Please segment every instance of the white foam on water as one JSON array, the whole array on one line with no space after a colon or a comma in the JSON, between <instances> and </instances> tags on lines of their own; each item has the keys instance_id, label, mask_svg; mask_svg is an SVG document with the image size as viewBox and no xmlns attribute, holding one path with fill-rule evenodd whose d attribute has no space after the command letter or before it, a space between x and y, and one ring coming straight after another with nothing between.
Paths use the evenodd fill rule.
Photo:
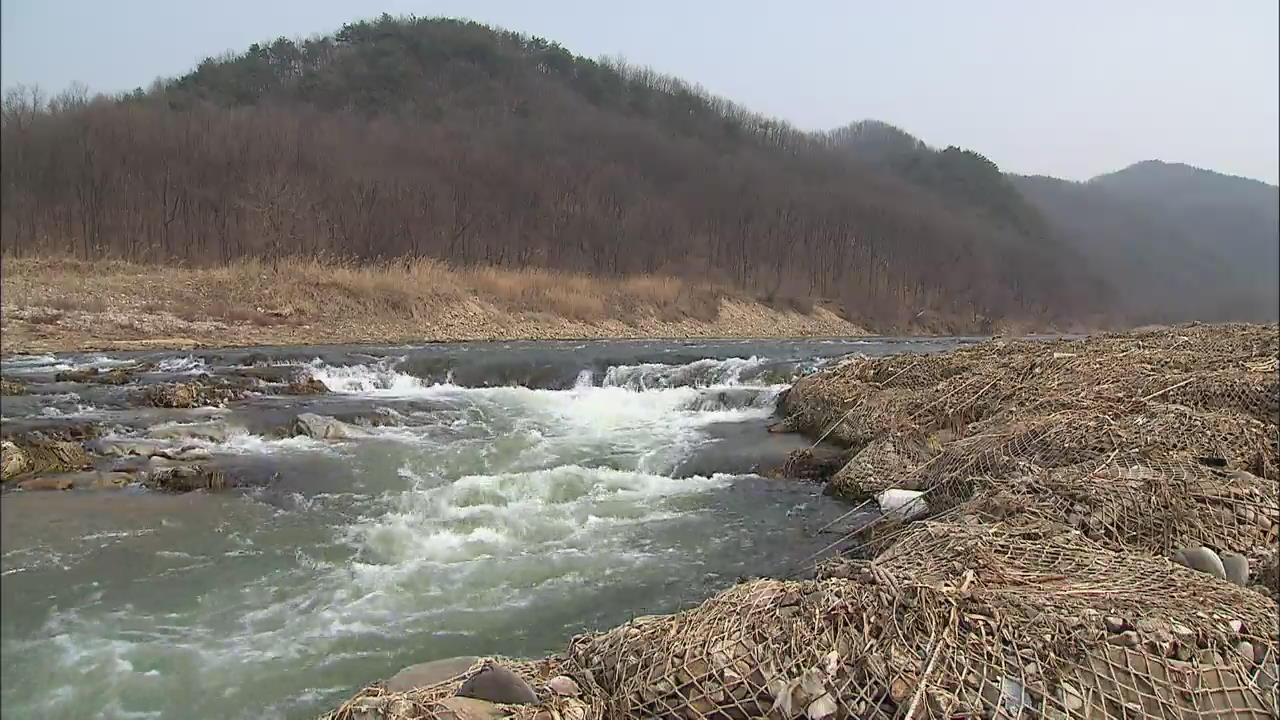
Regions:
<instances>
[{"instance_id":1,"label":"white foam on water","mask_svg":"<svg viewBox=\"0 0 1280 720\"><path fill-rule=\"evenodd\" d=\"M207 371L207 365L203 359L189 355L162 359L157 365L157 370L169 373L192 374L198 374Z\"/></svg>"},{"instance_id":2,"label":"white foam on water","mask_svg":"<svg viewBox=\"0 0 1280 720\"><path fill-rule=\"evenodd\" d=\"M708 425L766 418L781 387L743 384L742 375L766 362L758 357L610 368L597 387L587 371L570 390L537 390L519 387L465 388L449 383L432 385L396 370L397 359L340 367L313 360L309 371L334 393L357 396L438 400L448 410L409 414L421 427L368 428L369 438L338 445L305 437L273 439L234 430L223 443L184 438L180 443L231 453L331 453L377 468L390 490L355 502L326 502L349 494L298 496L270 517L287 524L331 512L331 542L284 544L260 531L265 521L217 528L217 544L166 549L156 576L208 581L195 573L263 567L252 579L202 589L197 600L165 610L96 598L72 608L53 607L39 638L4 640L5 663L34 663L53 679L49 692L23 693L13 712L27 716L72 717L92 707L99 717L181 717L223 707L253 707L253 717L296 714L296 705L334 696L333 688L318 691L303 682L333 685L316 667L379 653L408 637L501 634L525 606L557 606L587 587L606 585L618 578L671 578L665 567L696 561L697 552L657 542L671 523L701 523L705 505L695 497L734 482L733 476L671 478L669 470L708 439ZM160 533L186 534L190 518L178 517ZM378 466L367 456L395 458ZM166 371L186 366L176 357ZM250 703L266 696L276 704Z\"/></svg>"},{"instance_id":3,"label":"white foam on water","mask_svg":"<svg viewBox=\"0 0 1280 720\"><path fill-rule=\"evenodd\" d=\"M74 359L70 366L73 370L100 369L98 370L120 367L136 365L138 361L133 359L113 358L102 355L96 355L94 356L83 357Z\"/></svg>"},{"instance_id":4,"label":"white foam on water","mask_svg":"<svg viewBox=\"0 0 1280 720\"><path fill-rule=\"evenodd\" d=\"M662 506L662 500L678 495L704 492L732 481L730 476L671 478L649 473L567 465L534 471L467 476L438 487L410 489L386 514L350 526L351 539L374 565L366 577L376 585L429 565L460 563L501 556L519 555L529 551L586 550L592 536L613 532L619 526L669 519L677 516Z\"/></svg>"},{"instance_id":5,"label":"white foam on water","mask_svg":"<svg viewBox=\"0 0 1280 720\"><path fill-rule=\"evenodd\" d=\"M415 393L425 386L420 379L394 370L393 365L404 358L386 360L370 365L361 364L344 366L331 366L318 359L314 360L309 366L312 377L323 383L331 392L344 393L402 395Z\"/></svg>"},{"instance_id":6,"label":"white foam on water","mask_svg":"<svg viewBox=\"0 0 1280 720\"><path fill-rule=\"evenodd\" d=\"M41 355L17 355L7 358L0 362L0 368L6 370L22 368L28 368L54 365L58 363L58 359L54 356L50 354L43 354Z\"/></svg>"},{"instance_id":7,"label":"white foam on water","mask_svg":"<svg viewBox=\"0 0 1280 720\"><path fill-rule=\"evenodd\" d=\"M767 358L752 356L748 358L704 359L681 365L653 363L613 366L607 370L601 384L607 387L620 387L640 391L652 389L684 386L705 387L739 385L743 372L758 368L770 362Z\"/></svg>"}]
</instances>

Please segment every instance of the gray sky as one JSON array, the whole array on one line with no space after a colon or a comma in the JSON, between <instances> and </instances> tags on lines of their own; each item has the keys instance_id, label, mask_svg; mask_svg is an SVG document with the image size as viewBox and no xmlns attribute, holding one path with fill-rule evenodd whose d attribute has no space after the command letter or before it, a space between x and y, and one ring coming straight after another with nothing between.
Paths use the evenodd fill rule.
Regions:
<instances>
[{"instance_id":1,"label":"gray sky","mask_svg":"<svg viewBox=\"0 0 1280 720\"><path fill-rule=\"evenodd\" d=\"M333 0L222 0L218 2L166 0L2 0L0 78L5 87L24 81L56 91L77 80L95 90L112 91L147 85L154 77L179 75L204 57L279 36L298 37L335 30L345 21L380 13L460 16L548 37L585 56L617 55L690 80L753 109L787 119L803 129L825 129L868 117L891 122L935 145L955 144L982 152L1009 171L1082 179L1145 159L1178 161L1275 183L1280 172L1279 5L1275 0L1147 0L1047 2L1016 0L857 2L648 1L631 3L473 0L356 2Z\"/></svg>"}]
</instances>

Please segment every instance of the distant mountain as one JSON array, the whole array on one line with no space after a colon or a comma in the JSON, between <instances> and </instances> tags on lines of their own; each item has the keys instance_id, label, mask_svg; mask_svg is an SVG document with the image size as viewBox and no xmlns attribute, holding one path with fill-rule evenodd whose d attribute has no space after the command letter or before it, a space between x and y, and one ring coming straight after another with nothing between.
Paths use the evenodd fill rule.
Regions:
<instances>
[{"instance_id":1,"label":"distant mountain","mask_svg":"<svg viewBox=\"0 0 1280 720\"><path fill-rule=\"evenodd\" d=\"M1081 184L1047 177L1014 177L1015 185L1067 242L1080 251L1115 291L1115 298L1131 323L1164 322L1193 319L1208 321L1245 320L1276 321L1280 302L1280 187L1175 163L1145 161Z\"/></svg>"},{"instance_id":2,"label":"distant mountain","mask_svg":"<svg viewBox=\"0 0 1280 720\"><path fill-rule=\"evenodd\" d=\"M932 194L952 207L969 209L1035 243L1042 243L1065 264L1063 274L1101 279L1107 288L1109 317L1122 324L1186 321L1276 320L1280 298L1280 192L1276 186L1188 166L1151 160L1081 183L1049 177L1007 175L981 154L955 147L936 150L901 129L875 120L856 122L828 133L832 147Z\"/></svg>"}]
</instances>

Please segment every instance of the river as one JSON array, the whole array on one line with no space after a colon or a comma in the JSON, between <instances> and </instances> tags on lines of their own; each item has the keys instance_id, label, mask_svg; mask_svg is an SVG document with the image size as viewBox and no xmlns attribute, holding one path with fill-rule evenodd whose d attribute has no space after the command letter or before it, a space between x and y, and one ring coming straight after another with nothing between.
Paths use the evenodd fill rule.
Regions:
<instances>
[{"instance_id":1,"label":"river","mask_svg":"<svg viewBox=\"0 0 1280 720\"><path fill-rule=\"evenodd\" d=\"M794 378L837 356L940 350L965 340L856 339L799 341L478 343L387 347L347 346L6 357L3 375L29 383L34 394L4 398L0 410L6 429L91 421L113 438L155 437L207 450L213 461L251 486L218 493L164 494L133 486L116 491L6 492L0 502L0 657L6 718L314 718L364 685L412 663L460 654L539 656L560 650L574 634L607 628L638 615L686 609L745 576L782 575L831 539L813 532L848 509L813 485L761 476L807 440L766 432L778 395ZM332 392L287 397L264 391L221 409L143 410L131 399L137 387L54 382L58 370L128 366L140 362L155 364L137 380L146 384L255 369L307 370ZM280 432L302 411L330 415L360 424L360 438L329 442ZM211 420L229 432L224 438L201 436Z\"/></svg>"}]
</instances>

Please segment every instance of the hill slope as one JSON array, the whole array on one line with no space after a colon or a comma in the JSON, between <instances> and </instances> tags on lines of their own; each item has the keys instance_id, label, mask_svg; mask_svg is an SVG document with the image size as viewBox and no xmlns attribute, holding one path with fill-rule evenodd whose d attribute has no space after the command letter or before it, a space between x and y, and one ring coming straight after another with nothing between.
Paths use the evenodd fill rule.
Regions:
<instances>
[{"instance_id":1,"label":"hill slope","mask_svg":"<svg viewBox=\"0 0 1280 720\"><path fill-rule=\"evenodd\" d=\"M939 152L902 130L878 121L859 121L829 134L834 147L958 206L976 209L1024 236L1052 244L1060 258L1076 253L1062 272L1083 277L1099 277L1107 286L1112 320L1126 324L1195 320L1214 321L1240 320L1275 321L1280 303L1280 189L1260 182L1178 164L1149 160L1081 184L1047 177L1004 176L993 163L976 153L951 146Z\"/></svg>"},{"instance_id":2,"label":"hill slope","mask_svg":"<svg viewBox=\"0 0 1280 720\"><path fill-rule=\"evenodd\" d=\"M981 153L956 147L936 150L891 125L868 120L826 133L804 133L678 80L615 61L580 58L553 42L463 21L383 17L302 42L281 39L203 63L175 80L112 99L68 92L48 101L27 92L8 93L0 126L0 237L7 255L65 254L148 263L225 264L238 260L328 257L370 263L396 258L434 258L456 266L540 268L599 276L666 275L747 291L772 303L796 297L832 299L855 323L885 331L986 331L998 326L1041 328L1183 320L1274 319L1277 296L1276 187L1182 166L1148 162L1083 184L1007 175Z\"/></svg>"},{"instance_id":3,"label":"hill slope","mask_svg":"<svg viewBox=\"0 0 1280 720\"><path fill-rule=\"evenodd\" d=\"M1080 250L1107 279L1131 322L1166 322L1189 319L1275 321L1280 294L1280 189L1263 183L1182 165L1148 161L1080 184L1044 177L1016 177L1017 185L1067 241Z\"/></svg>"},{"instance_id":4,"label":"hill slope","mask_svg":"<svg viewBox=\"0 0 1280 720\"><path fill-rule=\"evenodd\" d=\"M677 80L620 63L588 60L545 40L453 20L383 18L301 43L281 40L200 64L194 71L153 91L103 100L67 95L47 104L11 95L4 114L1 232L7 253L71 252L85 258L114 257L138 261L226 262L236 258L333 255L360 260L425 255L458 265L533 266L604 275L663 273L733 284L766 297L803 296L837 299L854 320L882 329L906 329L926 318L930 331L982 330L1000 322L1044 326L1092 316L1106 300L1086 273L1064 273L1073 252L973 206L835 151L827 137L802 133Z\"/></svg>"}]
</instances>

